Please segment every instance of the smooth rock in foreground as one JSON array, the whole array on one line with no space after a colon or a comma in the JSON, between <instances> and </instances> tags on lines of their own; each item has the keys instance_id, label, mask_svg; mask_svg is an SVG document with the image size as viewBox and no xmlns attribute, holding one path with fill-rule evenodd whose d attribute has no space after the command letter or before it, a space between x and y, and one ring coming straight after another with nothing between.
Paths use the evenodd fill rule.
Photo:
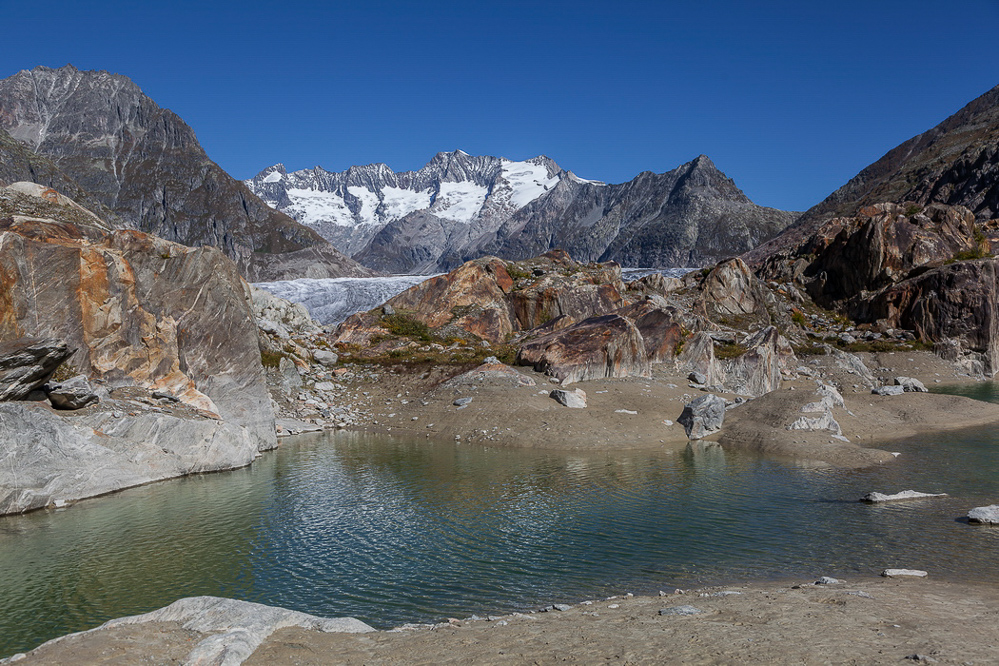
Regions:
<instances>
[{"instance_id":1,"label":"smooth rock in foreground","mask_svg":"<svg viewBox=\"0 0 999 666\"><path fill-rule=\"evenodd\" d=\"M114 619L94 629L58 638L45 644L49 645L77 635L102 631L122 626L156 622L175 622L182 625L184 629L210 635L194 646L184 663L218 666L237 666L250 657L257 647L275 631L289 626L328 633L364 633L376 631L371 626L354 618L323 618L296 611L249 602L210 596L182 598L168 606L149 613Z\"/></svg>"},{"instance_id":2,"label":"smooth rock in foreground","mask_svg":"<svg viewBox=\"0 0 999 666\"><path fill-rule=\"evenodd\" d=\"M688 439L700 439L721 429L724 419L726 404L724 399L713 394L708 394L698 398L687 404L677 420L685 429Z\"/></svg>"},{"instance_id":3,"label":"smooth rock in foreground","mask_svg":"<svg viewBox=\"0 0 999 666\"><path fill-rule=\"evenodd\" d=\"M924 493L912 490L907 490L892 494L885 494L877 492L872 492L867 494L861 498L861 502L875 503L915 499L939 497L946 497L948 493Z\"/></svg>"},{"instance_id":4,"label":"smooth rock in foreground","mask_svg":"<svg viewBox=\"0 0 999 666\"><path fill-rule=\"evenodd\" d=\"M990 524L999 524L999 505L988 505L990 506L977 507L970 510L967 516L970 522Z\"/></svg>"}]
</instances>

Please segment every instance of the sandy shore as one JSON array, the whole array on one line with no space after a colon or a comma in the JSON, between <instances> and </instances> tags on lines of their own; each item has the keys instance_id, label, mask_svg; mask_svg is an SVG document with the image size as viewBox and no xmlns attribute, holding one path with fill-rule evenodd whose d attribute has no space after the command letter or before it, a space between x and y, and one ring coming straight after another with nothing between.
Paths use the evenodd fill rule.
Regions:
<instances>
[{"instance_id":1,"label":"sandy shore","mask_svg":"<svg viewBox=\"0 0 999 666\"><path fill-rule=\"evenodd\" d=\"M900 664L904 663L993 664L999 655L999 586L944 583L930 579L866 579L817 586L808 581L702 589L656 597L619 597L577 604L564 609L477 619L452 620L438 625L363 634L327 634L299 628L279 629L260 645L244 664L723 664ZM17 663L29 665L81 663L92 664L181 663L195 644L206 637L170 621L92 632L41 647ZM699 611L693 615L662 615L659 611L688 605Z\"/></svg>"}]
</instances>

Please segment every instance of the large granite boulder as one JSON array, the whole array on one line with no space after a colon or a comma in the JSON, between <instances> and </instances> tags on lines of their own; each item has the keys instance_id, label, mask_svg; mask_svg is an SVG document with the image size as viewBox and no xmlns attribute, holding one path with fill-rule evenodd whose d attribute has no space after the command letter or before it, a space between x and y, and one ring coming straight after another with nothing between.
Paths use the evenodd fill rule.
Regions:
<instances>
[{"instance_id":1,"label":"large granite boulder","mask_svg":"<svg viewBox=\"0 0 999 666\"><path fill-rule=\"evenodd\" d=\"M234 264L214 247L190 248L135 231L116 231L104 235L89 229L86 236L72 223L15 215L0 222L0 344L29 336L63 339L76 352L68 363L74 370L113 386L134 385L167 391L190 405L218 415L234 426L242 426L260 450L276 447L273 414L263 376L257 330L250 305L250 295Z\"/></svg>"},{"instance_id":2,"label":"large granite boulder","mask_svg":"<svg viewBox=\"0 0 999 666\"><path fill-rule=\"evenodd\" d=\"M753 397L757 397L780 387L781 378L794 364L794 353L788 341L771 325L745 337L740 343L720 342L714 338L723 336L703 331L692 336L684 344L678 363L682 371L703 376L707 385L730 392ZM718 358L722 351L724 358Z\"/></svg>"},{"instance_id":3,"label":"large granite boulder","mask_svg":"<svg viewBox=\"0 0 999 666\"><path fill-rule=\"evenodd\" d=\"M765 325L772 323L767 307L767 297L766 288L755 276L746 264L739 258L732 258L719 263L706 275L700 286L701 292L701 299L698 307L709 320L732 326L747 328L750 324Z\"/></svg>"},{"instance_id":4,"label":"large granite boulder","mask_svg":"<svg viewBox=\"0 0 999 666\"><path fill-rule=\"evenodd\" d=\"M42 385L62 362L69 358L73 352L63 340L55 338L15 338L0 341L0 401L25 399L29 393Z\"/></svg>"},{"instance_id":5,"label":"large granite boulder","mask_svg":"<svg viewBox=\"0 0 999 666\"><path fill-rule=\"evenodd\" d=\"M564 385L575 382L608 377L650 376L651 370L641 334L633 323L621 315L611 314L586 319L574 325L523 344L518 351L516 363L520 365L530 365L536 370L556 378Z\"/></svg>"}]
</instances>

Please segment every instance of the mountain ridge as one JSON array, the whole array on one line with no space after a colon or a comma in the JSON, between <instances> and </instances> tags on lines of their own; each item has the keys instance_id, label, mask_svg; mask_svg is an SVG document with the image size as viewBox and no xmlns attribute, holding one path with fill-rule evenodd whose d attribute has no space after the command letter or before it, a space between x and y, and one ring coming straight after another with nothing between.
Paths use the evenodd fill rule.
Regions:
<instances>
[{"instance_id":1,"label":"mountain ridge","mask_svg":"<svg viewBox=\"0 0 999 666\"><path fill-rule=\"evenodd\" d=\"M384 163L354 166L337 173L317 167L290 172L280 163L267 168L245 183L266 202L310 226L361 263L388 272L440 272L487 253L514 259L527 258L560 246L582 261L622 260L630 265L670 267L704 264L743 252L792 223L795 213L757 206L704 155L661 175L643 171L630 181L616 185L582 178L543 155L520 161L500 157L476 156L459 150L437 153L422 169L395 173Z\"/></svg>"}]
</instances>

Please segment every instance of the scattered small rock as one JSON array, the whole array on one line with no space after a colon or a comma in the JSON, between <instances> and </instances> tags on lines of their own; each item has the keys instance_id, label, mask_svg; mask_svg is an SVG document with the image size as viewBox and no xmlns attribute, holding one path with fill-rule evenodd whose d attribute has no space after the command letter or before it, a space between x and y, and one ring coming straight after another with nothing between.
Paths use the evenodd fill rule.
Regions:
<instances>
[{"instance_id":1,"label":"scattered small rock","mask_svg":"<svg viewBox=\"0 0 999 666\"><path fill-rule=\"evenodd\" d=\"M463 397L454 400L452 404L459 407L468 405L473 401L473 397Z\"/></svg>"},{"instance_id":2,"label":"scattered small rock","mask_svg":"<svg viewBox=\"0 0 999 666\"><path fill-rule=\"evenodd\" d=\"M700 609L690 605L681 605L679 606L669 607L661 609L657 612L661 616L688 616L703 613Z\"/></svg>"}]
</instances>

